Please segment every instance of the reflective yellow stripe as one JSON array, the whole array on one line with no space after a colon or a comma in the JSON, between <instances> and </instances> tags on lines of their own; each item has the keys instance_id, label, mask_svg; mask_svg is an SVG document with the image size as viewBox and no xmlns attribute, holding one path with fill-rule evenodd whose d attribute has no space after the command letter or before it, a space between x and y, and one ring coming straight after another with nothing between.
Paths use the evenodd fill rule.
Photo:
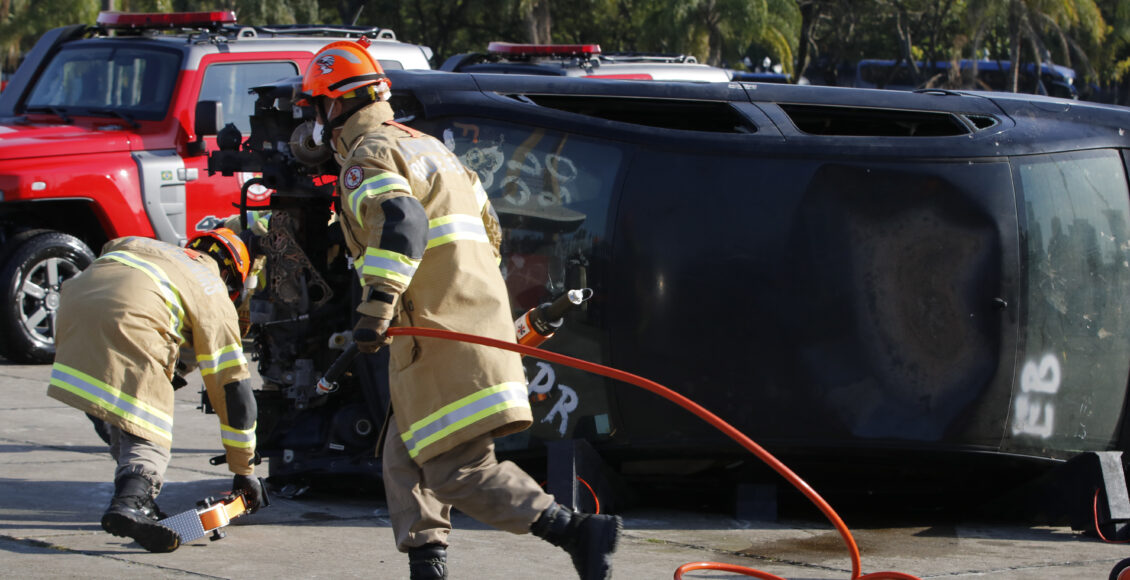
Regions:
<instances>
[{"instance_id":1,"label":"reflective yellow stripe","mask_svg":"<svg viewBox=\"0 0 1130 580\"><path fill-rule=\"evenodd\" d=\"M516 407L528 407L528 392L525 382L507 382L479 391L443 407L414 423L400 435L411 457L416 457L428 446L459 430L494 414Z\"/></svg>"},{"instance_id":2,"label":"reflective yellow stripe","mask_svg":"<svg viewBox=\"0 0 1130 580\"><path fill-rule=\"evenodd\" d=\"M222 443L226 446L240 448L253 449L256 444L256 438L255 433L256 427L254 424L250 429L244 430L236 429L230 426L221 424L221 437Z\"/></svg>"},{"instance_id":3,"label":"reflective yellow stripe","mask_svg":"<svg viewBox=\"0 0 1130 580\"><path fill-rule=\"evenodd\" d=\"M400 282L406 285L410 282L420 264L420 260L414 260L403 254L369 247L366 252L361 270L361 275L378 276Z\"/></svg>"},{"instance_id":4,"label":"reflective yellow stripe","mask_svg":"<svg viewBox=\"0 0 1130 580\"><path fill-rule=\"evenodd\" d=\"M56 361L53 366L50 384L82 398L126 420L158 435L170 441L173 421L171 416L105 383L90 375Z\"/></svg>"},{"instance_id":5,"label":"reflective yellow stripe","mask_svg":"<svg viewBox=\"0 0 1130 580\"><path fill-rule=\"evenodd\" d=\"M349 206L359 225L364 225L359 214L361 200L367 197L374 196L389 191L398 190L411 193L411 186L405 178L395 173L384 172L363 181L358 188L348 195Z\"/></svg>"},{"instance_id":6,"label":"reflective yellow stripe","mask_svg":"<svg viewBox=\"0 0 1130 580\"><path fill-rule=\"evenodd\" d=\"M210 354L202 355L197 355L197 361L200 368L200 372L202 376L211 375L228 368L248 365L240 344L230 344Z\"/></svg>"},{"instance_id":7,"label":"reflective yellow stripe","mask_svg":"<svg viewBox=\"0 0 1130 580\"><path fill-rule=\"evenodd\" d=\"M452 214L430 220L427 249L460 240L468 240L489 243L487 233L481 217L458 214Z\"/></svg>"},{"instance_id":8,"label":"reflective yellow stripe","mask_svg":"<svg viewBox=\"0 0 1130 580\"><path fill-rule=\"evenodd\" d=\"M176 335L180 342L184 341L183 335L184 311L181 299L181 294L169 277L161 268L143 259L132 253L124 251L114 251L101 256L98 260L109 259L134 268L144 273L155 282L170 311L170 323L172 332Z\"/></svg>"}]
</instances>

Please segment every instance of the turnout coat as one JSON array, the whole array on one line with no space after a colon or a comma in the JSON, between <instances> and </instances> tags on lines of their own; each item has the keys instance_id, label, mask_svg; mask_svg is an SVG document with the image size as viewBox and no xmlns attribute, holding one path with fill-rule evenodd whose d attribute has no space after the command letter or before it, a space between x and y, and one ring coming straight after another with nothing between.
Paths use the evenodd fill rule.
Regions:
<instances>
[{"instance_id":1,"label":"turnout coat","mask_svg":"<svg viewBox=\"0 0 1130 580\"><path fill-rule=\"evenodd\" d=\"M229 469L236 474L251 475L255 443L256 408L235 309L214 259L194 251L140 236L111 240L88 269L62 285L56 330L56 354L47 395L99 418L131 434L170 448L172 441L174 391L171 382L181 351L195 355L208 396L221 422L220 436L226 451Z\"/></svg>"},{"instance_id":2,"label":"turnout coat","mask_svg":"<svg viewBox=\"0 0 1130 580\"><path fill-rule=\"evenodd\" d=\"M439 140L394 122L390 105L378 101L357 111L346 121L336 143L342 170L338 183L343 213L340 222L364 290L362 302L357 309L361 314L393 320L392 325L446 329L514 342L515 334L507 291L499 269L501 229L476 174L467 168ZM410 456L419 464L462 443L485 434L500 436L527 428L533 422L519 354L478 345L431 338L397 336L390 346L390 392L397 425Z\"/></svg>"}]
</instances>

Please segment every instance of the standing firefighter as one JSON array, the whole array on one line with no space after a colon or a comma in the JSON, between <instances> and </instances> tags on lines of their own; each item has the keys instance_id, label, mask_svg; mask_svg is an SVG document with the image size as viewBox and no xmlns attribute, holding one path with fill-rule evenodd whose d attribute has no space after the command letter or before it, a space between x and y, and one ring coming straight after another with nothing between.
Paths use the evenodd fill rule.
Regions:
<instances>
[{"instance_id":1,"label":"standing firefighter","mask_svg":"<svg viewBox=\"0 0 1130 580\"><path fill-rule=\"evenodd\" d=\"M343 213L340 221L364 289L353 336L362 353L390 345L390 385L393 413L383 451L383 473L392 527L399 551L408 553L412 579L446 578L446 551L452 506L493 527L517 534L532 533L566 549L582 579L607 579L621 524L620 517L576 513L559 504L516 464L496 461L493 438L525 429L533 422L519 355L473 344L404 336L393 341L385 335L390 325L452 329L513 342L515 337L507 292L499 268L500 227L477 176L437 140L393 121L388 80L362 43L339 40L318 51L303 78L304 99L318 111L314 139L328 141L343 169L338 181Z\"/></svg>"},{"instance_id":2,"label":"standing firefighter","mask_svg":"<svg viewBox=\"0 0 1130 580\"><path fill-rule=\"evenodd\" d=\"M47 394L110 425L110 450L117 463L114 496L100 523L112 535L132 538L150 552L170 552L181 544L177 533L156 521L164 516L155 502L170 458L174 404L173 378L179 357L194 354L212 404L220 420L220 433L233 479L233 491L242 491L251 511L256 508L262 493L251 464L255 448L256 409L233 302L242 292L249 262L246 246L232 231L222 228L196 236L185 248L138 236L108 241L101 256L85 271L62 286L56 333L57 351Z\"/></svg>"}]
</instances>

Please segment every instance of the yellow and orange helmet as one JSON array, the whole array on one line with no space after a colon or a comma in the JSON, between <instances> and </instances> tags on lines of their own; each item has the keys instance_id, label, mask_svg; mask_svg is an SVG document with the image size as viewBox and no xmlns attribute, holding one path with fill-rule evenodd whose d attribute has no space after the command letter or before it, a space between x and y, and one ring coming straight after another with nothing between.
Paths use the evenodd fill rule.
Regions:
<instances>
[{"instance_id":1,"label":"yellow and orange helmet","mask_svg":"<svg viewBox=\"0 0 1130 580\"><path fill-rule=\"evenodd\" d=\"M245 282L251 266L250 256L246 246L240 237L228 228L218 228L200 233L188 241L186 247L209 255L219 264L221 277L226 284L232 301L238 301L243 291Z\"/></svg>"},{"instance_id":2,"label":"yellow and orange helmet","mask_svg":"<svg viewBox=\"0 0 1130 580\"><path fill-rule=\"evenodd\" d=\"M389 82L381 66L366 49L369 43L367 38L363 37L357 41L336 41L328 44L318 51L308 66L303 77L302 97L306 102L299 101L299 104L311 104L312 99L318 97L338 98L345 97L359 89L371 86L378 90L378 85L383 84L388 87Z\"/></svg>"}]
</instances>

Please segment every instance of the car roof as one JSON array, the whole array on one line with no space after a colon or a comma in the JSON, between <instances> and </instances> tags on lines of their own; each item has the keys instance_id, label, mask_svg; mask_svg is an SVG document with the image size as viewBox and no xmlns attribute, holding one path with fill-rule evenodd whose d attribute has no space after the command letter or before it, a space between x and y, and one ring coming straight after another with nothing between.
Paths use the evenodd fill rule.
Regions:
<instances>
[{"instance_id":1,"label":"car roof","mask_svg":"<svg viewBox=\"0 0 1130 580\"><path fill-rule=\"evenodd\" d=\"M596 119L603 135L635 139L671 133L668 129L693 127L683 134L694 139L694 118L742 117L746 125L729 136L702 133L702 140L741 145L769 140L787 149L789 145L865 155L880 153L896 156L971 157L985 158L1109 147L1130 147L1125 128L1130 126L1130 108L1031 95L989 92L934 90L913 92L843 87L736 82L709 83L584 79L562 76L512 75L403 71L390 73L395 100L397 92L411 92L420 109L411 113L420 116L465 115L550 124L572 131L580 114ZM660 125L628 126L623 118L644 119L648 108L656 113L649 119ZM622 114L628 107L644 111L633 115ZM729 130L722 124L719 133Z\"/></svg>"}]
</instances>

